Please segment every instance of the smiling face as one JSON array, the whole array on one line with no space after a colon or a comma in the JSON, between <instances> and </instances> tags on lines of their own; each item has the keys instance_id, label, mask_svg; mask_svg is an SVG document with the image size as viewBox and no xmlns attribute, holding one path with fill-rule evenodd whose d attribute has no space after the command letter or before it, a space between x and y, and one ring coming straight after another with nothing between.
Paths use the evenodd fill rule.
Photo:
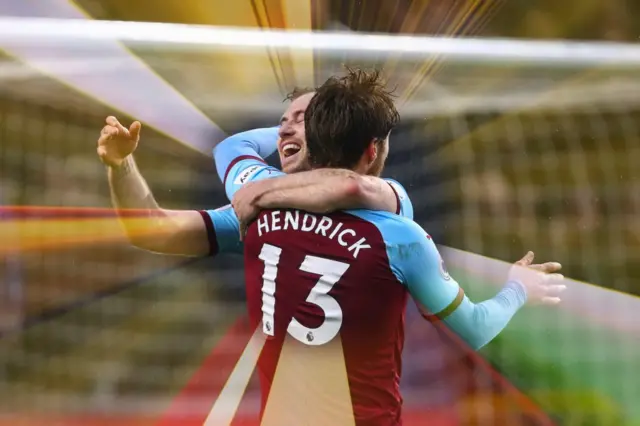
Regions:
<instances>
[{"instance_id":1,"label":"smiling face","mask_svg":"<svg viewBox=\"0 0 640 426\"><path fill-rule=\"evenodd\" d=\"M296 98L292 101L280 120L280 125L278 145L278 151L283 172L288 173L293 173L309 169L307 158L307 148L306 144L304 114L306 109L315 93L311 92L300 96Z\"/></svg>"}]
</instances>

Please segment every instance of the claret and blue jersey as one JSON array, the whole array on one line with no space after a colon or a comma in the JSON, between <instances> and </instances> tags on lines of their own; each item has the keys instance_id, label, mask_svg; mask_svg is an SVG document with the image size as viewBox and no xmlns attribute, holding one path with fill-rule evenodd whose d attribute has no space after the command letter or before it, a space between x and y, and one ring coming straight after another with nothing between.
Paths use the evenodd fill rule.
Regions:
<instances>
[{"instance_id":1,"label":"claret and blue jersey","mask_svg":"<svg viewBox=\"0 0 640 426\"><path fill-rule=\"evenodd\" d=\"M284 175L281 171L266 164L264 159L275 152L278 135L278 126L269 128L257 129L244 132L231 136L216 146L214 150L214 159L218 173L224 185L228 198L232 199L234 193L246 182ZM228 253L243 253L243 244L238 240L239 230L239 224L234 212L228 205L219 209L203 211L201 213L213 238L210 238L211 254L215 254L219 252ZM402 185L393 179L384 179L392 187L398 198L398 214L413 219L413 207L406 191Z\"/></svg>"},{"instance_id":2,"label":"claret and blue jersey","mask_svg":"<svg viewBox=\"0 0 640 426\"><path fill-rule=\"evenodd\" d=\"M322 215L295 210L278 209L263 211L248 229L244 246L247 301L250 318L267 338L258 362L264 408L274 382L284 344L287 340L303 348L319 348L339 345L343 367L335 366L344 371L356 425L399 425L402 400L399 391L401 356L404 339L404 314L408 294L412 296L428 318L442 320L474 348L479 348L498 334L527 298L521 283L508 283L495 298L479 304L473 304L446 270L434 242L422 228L410 219L401 215L367 210L353 210ZM229 199L244 183L282 175L281 171L267 165L260 157L267 153L253 146L253 137L241 134L233 143L232 155L225 155L225 145L217 146L216 159L219 173L224 174L225 189ZM208 211L209 225L215 233L216 248L239 250L237 224L230 226L235 217L231 209ZM400 202L401 213L412 215L411 204L401 185L391 182ZM318 388L323 401L339 404L338 400L333 401L331 391ZM286 369L295 370L295 361L288 361Z\"/></svg>"},{"instance_id":3,"label":"claret and blue jersey","mask_svg":"<svg viewBox=\"0 0 640 426\"><path fill-rule=\"evenodd\" d=\"M481 347L501 331L515 312L526 301L526 293L522 285L516 282L508 283L496 297L475 305L465 297L459 286L446 271L435 244L424 230L412 221L413 209L407 193L398 182L387 180L397 193L399 201L399 215L362 210L355 210L344 213L373 225L384 243L389 268L397 279L414 297L425 313L433 315L447 313L446 322L474 348ZM230 200L238 189L248 182L283 175L281 171L266 164L263 159L275 152L278 135L278 127L249 130L230 137L214 148L214 156L218 172L224 183L226 194ZM232 209L227 207L202 213L211 231L212 251L242 252L243 246L238 241L238 222Z\"/></svg>"}]
</instances>

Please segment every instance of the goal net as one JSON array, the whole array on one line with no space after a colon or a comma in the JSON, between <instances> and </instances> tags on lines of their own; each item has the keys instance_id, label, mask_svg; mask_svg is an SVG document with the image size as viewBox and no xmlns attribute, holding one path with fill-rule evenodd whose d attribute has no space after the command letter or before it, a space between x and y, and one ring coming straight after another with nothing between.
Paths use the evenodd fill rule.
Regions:
<instances>
[{"instance_id":1,"label":"goal net","mask_svg":"<svg viewBox=\"0 0 640 426\"><path fill-rule=\"evenodd\" d=\"M634 46L500 40L439 39L347 34L288 33L129 23L1 19L0 27L0 265L0 424L41 424L44 418L66 424L117 421L133 424L158 421L203 424L245 347L242 262L233 256L188 260L143 252L129 246L111 209L105 171L95 155L95 142L107 115L143 121L142 141L135 157L158 202L167 209L215 208L227 203L210 158L210 149L228 133L275 124L285 107L280 100L293 83L312 85L341 70L342 63L383 68L396 90L403 123L392 136L386 175L403 183L412 199L416 220L439 242L447 267L474 301L493 296L503 282L508 266L532 249L540 262L561 261L569 290L559 308L526 307L479 356L468 351L454 337L423 322L412 305L408 309L402 386L407 423L524 424L627 425L639 420L637 369L640 357L638 312L640 288L640 142L638 138L640 111L640 51ZM254 425L260 392L252 379L239 405L229 408Z\"/></svg>"}]
</instances>

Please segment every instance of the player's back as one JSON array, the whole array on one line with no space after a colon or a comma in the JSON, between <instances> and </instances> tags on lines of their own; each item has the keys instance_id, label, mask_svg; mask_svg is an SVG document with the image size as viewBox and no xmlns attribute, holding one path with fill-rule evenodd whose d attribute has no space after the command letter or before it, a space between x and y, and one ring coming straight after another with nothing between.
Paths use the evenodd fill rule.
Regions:
<instances>
[{"instance_id":1,"label":"player's back","mask_svg":"<svg viewBox=\"0 0 640 426\"><path fill-rule=\"evenodd\" d=\"M304 415L306 423L312 418L317 421L313 424L399 425L402 402L399 391L402 349L404 341L404 314L408 292L392 272L387 252L389 245L383 236L382 227L400 232L409 220L390 214L363 210L320 215L294 210L268 210L262 212L248 230L245 240L245 266L249 317L263 331L267 339L258 362L262 391L264 418L273 418L271 424L296 424L295 415ZM292 414L293 407L302 407L302 414Z\"/></svg>"}]
</instances>

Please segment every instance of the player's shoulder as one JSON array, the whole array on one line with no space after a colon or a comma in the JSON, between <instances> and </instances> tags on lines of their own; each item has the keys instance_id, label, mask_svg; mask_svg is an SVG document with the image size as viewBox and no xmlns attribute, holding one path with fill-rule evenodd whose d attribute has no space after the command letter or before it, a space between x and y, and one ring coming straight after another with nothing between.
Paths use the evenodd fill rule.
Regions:
<instances>
[{"instance_id":1,"label":"player's shoulder","mask_svg":"<svg viewBox=\"0 0 640 426\"><path fill-rule=\"evenodd\" d=\"M398 204L398 210L396 213L413 220L413 206L406 190L399 182L393 179L389 178L382 178L392 189L396 196Z\"/></svg>"},{"instance_id":2,"label":"player's shoulder","mask_svg":"<svg viewBox=\"0 0 640 426\"><path fill-rule=\"evenodd\" d=\"M428 235L424 229L411 219L395 214L383 211L363 210L349 210L348 213L372 224L378 229L387 245L404 245L417 242L423 240Z\"/></svg>"},{"instance_id":3,"label":"player's shoulder","mask_svg":"<svg viewBox=\"0 0 640 426\"><path fill-rule=\"evenodd\" d=\"M408 197L407 192L403 185L398 181L394 179L385 177L386 178L382 178L384 181L392 187L400 199L403 199L404 197Z\"/></svg>"}]
</instances>

